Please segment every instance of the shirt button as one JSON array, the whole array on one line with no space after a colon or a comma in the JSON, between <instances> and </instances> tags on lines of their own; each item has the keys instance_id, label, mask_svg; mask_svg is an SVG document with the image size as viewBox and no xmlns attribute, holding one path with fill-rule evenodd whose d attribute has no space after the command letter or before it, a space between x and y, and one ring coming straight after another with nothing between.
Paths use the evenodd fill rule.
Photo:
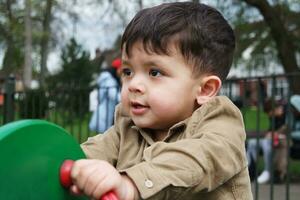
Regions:
<instances>
[{"instance_id":1,"label":"shirt button","mask_svg":"<svg viewBox=\"0 0 300 200\"><path fill-rule=\"evenodd\" d=\"M144 184L146 184L144 185L148 188L152 188L153 186L153 182L151 180L147 179L146 179Z\"/></svg>"}]
</instances>

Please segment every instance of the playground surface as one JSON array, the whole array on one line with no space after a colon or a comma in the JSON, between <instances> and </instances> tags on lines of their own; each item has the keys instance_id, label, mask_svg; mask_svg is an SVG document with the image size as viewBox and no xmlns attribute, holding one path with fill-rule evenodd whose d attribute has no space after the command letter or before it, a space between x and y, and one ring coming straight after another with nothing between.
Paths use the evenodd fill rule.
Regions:
<instances>
[{"instance_id":1,"label":"playground surface","mask_svg":"<svg viewBox=\"0 0 300 200\"><path fill-rule=\"evenodd\" d=\"M286 200L286 185L284 184L277 184L273 185L273 200ZM271 194L270 196L271 186L268 184L261 184L263 185L259 185L259 192L258 199L255 200L271 200ZM300 196L300 183L293 183L289 185L289 200L298 200ZM255 198L255 185L256 184L252 183L252 189L254 200Z\"/></svg>"}]
</instances>

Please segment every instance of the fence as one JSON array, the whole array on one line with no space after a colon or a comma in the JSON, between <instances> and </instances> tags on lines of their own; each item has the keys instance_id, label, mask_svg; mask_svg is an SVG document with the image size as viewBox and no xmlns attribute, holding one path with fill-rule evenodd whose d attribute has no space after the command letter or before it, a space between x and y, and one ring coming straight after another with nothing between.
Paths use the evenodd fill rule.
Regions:
<instances>
[{"instance_id":1,"label":"fence","mask_svg":"<svg viewBox=\"0 0 300 200\"><path fill-rule=\"evenodd\" d=\"M270 132L269 141L271 141L271 152L270 150L271 163L270 170L271 174L270 187L268 191L270 199L275 199L274 193L275 195L276 172L275 165L279 154L284 157L279 164L285 168L286 173L281 181L285 186L285 193L284 197L288 200L291 199L290 193L291 171L291 160L300 159L300 142L299 129L296 130L295 124L299 123L299 116L297 116L294 107L290 104L290 99L293 94L290 88L290 84L294 84L294 81L299 80L300 76L299 74L294 74L292 75L286 75L263 77L258 77L228 80L222 89L221 94L229 96L236 105L241 109L244 119L247 136L247 144L249 145L251 139L256 141L256 145L264 139L264 134ZM286 138L279 139L282 143L280 147L275 147L276 140L278 141L276 124L277 119L274 114L268 116L272 110L274 113L278 105L282 105L284 108L284 113L286 129L283 136ZM254 199L258 200L260 197L260 184L258 184L257 179L259 169L256 162L256 167L252 174L254 182L253 191ZM259 156L261 152L258 144L256 146L256 156ZM270 99L269 111L266 111L266 100ZM249 169L251 175L251 166ZM252 159L248 157L249 160Z\"/></svg>"},{"instance_id":2,"label":"fence","mask_svg":"<svg viewBox=\"0 0 300 200\"><path fill-rule=\"evenodd\" d=\"M91 112L89 112L89 96L90 88L82 89L78 88L67 89L41 90L42 89L26 91L14 91L14 80L11 78L5 82L4 89L0 95L4 100L0 106L0 124L5 124L12 121L23 119L44 119L59 125L68 131L79 142L85 141L87 137L97 134L92 131L88 128L88 123L91 116Z\"/></svg>"},{"instance_id":3,"label":"fence","mask_svg":"<svg viewBox=\"0 0 300 200\"><path fill-rule=\"evenodd\" d=\"M285 199L290 200L290 169L291 159L300 159L300 138L291 136L292 129L294 131L295 117L293 114L293 108L290 103L290 97L293 95L289 86L292 80L296 80L300 78L300 74L292 75L248 78L238 79L230 79L222 87L220 94L228 96L241 110L244 118L248 139L254 138L258 142L262 138L264 133L271 129L271 136L272 146L275 139L275 117L267 118L264 111L265 103L265 99L272 99L271 108L275 108L278 102L282 104L286 107L286 124L289 130L286 133L286 138L287 144L285 145L286 163L286 172L284 181L285 185ZM28 118L35 118L44 119L59 125L69 131L79 143L85 141L88 137L96 134L96 132L90 131L88 124L92 114L89 110L89 95L93 88L83 89L78 89L74 88L70 89L38 90L19 92L14 91L14 80L12 77L7 79L4 88L0 94L0 124L5 124L11 121ZM274 199L274 167L272 164L271 168L270 199ZM256 200L259 199L259 192L260 186L257 182L257 178L253 179L254 188L253 193ZM252 175L256 178L261 168L258 165ZM272 147L271 155L273 161L276 152ZM259 148L257 145L257 156L260 156L259 152Z\"/></svg>"}]
</instances>

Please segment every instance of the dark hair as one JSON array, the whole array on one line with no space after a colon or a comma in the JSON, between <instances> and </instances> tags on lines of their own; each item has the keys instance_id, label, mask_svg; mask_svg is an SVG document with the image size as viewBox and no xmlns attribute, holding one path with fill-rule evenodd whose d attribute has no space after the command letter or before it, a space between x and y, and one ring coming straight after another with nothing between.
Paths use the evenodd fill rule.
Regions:
<instances>
[{"instance_id":1,"label":"dark hair","mask_svg":"<svg viewBox=\"0 0 300 200\"><path fill-rule=\"evenodd\" d=\"M137 42L142 42L146 52L169 55L170 44L175 44L175 47L179 50L186 60L187 64L192 65L196 75L207 73L217 75L223 80L227 77L232 62L235 45L235 37L232 29L220 12L213 8L203 4L188 2L178 2L174 3L167 3L157 6L139 11L127 26L122 37L121 47L130 58L132 46Z\"/></svg>"}]
</instances>

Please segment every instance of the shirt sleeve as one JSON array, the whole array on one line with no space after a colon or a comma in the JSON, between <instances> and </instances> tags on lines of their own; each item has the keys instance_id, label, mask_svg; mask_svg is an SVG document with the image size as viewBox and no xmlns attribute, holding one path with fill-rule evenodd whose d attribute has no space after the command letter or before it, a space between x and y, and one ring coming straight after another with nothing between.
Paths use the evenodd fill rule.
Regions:
<instances>
[{"instance_id":1,"label":"shirt sleeve","mask_svg":"<svg viewBox=\"0 0 300 200\"><path fill-rule=\"evenodd\" d=\"M97 159L104 160L108 161L111 164L115 166L117 162L119 149L119 135L117 131L115 130L115 126L113 126L107 130L104 134L99 134L93 137L87 138L89 139L85 142L81 144L81 148L82 148L87 158Z\"/></svg>"},{"instance_id":2,"label":"shirt sleeve","mask_svg":"<svg viewBox=\"0 0 300 200\"><path fill-rule=\"evenodd\" d=\"M197 193L201 191L211 191L229 180L247 167L247 163L245 153L245 134L242 117L239 111L230 105L216 105L201 109L201 113L197 113L197 117L193 116L186 129L185 134L191 135L185 139L170 143L162 142L158 142L153 144L144 151L143 162L125 170L124 171L135 183L143 199L165 199L171 196L176 196L181 195L179 199L184 199L185 190L189 192L185 194Z\"/></svg>"}]
</instances>

